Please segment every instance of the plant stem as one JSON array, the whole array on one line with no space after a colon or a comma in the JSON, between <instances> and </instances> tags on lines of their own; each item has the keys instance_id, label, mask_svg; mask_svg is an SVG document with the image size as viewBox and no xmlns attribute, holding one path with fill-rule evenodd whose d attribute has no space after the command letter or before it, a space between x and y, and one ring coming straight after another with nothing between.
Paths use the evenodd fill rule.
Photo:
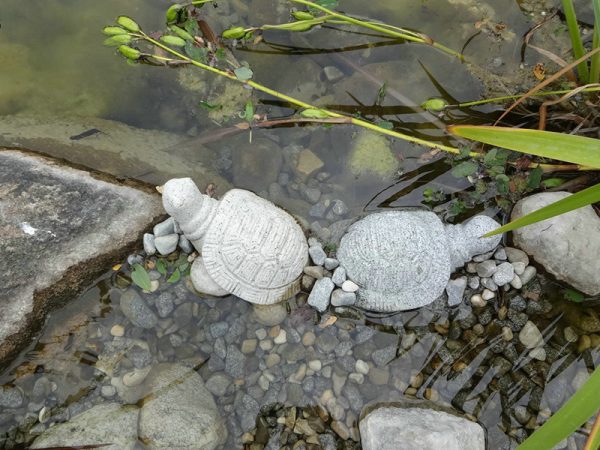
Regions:
<instances>
[{"instance_id":1,"label":"plant stem","mask_svg":"<svg viewBox=\"0 0 600 450\"><path fill-rule=\"evenodd\" d=\"M373 30L397 38L409 41L428 44L445 52L461 60L464 60L463 55L447 47L432 40L430 41L422 37L416 37L412 31L408 33L395 31L388 27L376 24L371 22L367 22L344 15L307 0L290 0L291 2L300 4L317 9L327 14L351 24Z\"/></svg>"},{"instance_id":2,"label":"plant stem","mask_svg":"<svg viewBox=\"0 0 600 450\"><path fill-rule=\"evenodd\" d=\"M580 59L585 53L581 38L574 8L572 0L562 0L562 2L573 51L574 59ZM578 64L577 68L580 81L584 84L588 83L589 75L587 61L583 61Z\"/></svg>"},{"instance_id":3,"label":"plant stem","mask_svg":"<svg viewBox=\"0 0 600 450\"><path fill-rule=\"evenodd\" d=\"M323 112L333 118L345 118L349 123L393 137L406 141L425 146L442 150L449 153L458 154L461 152L456 148L431 142L408 135L391 130L385 129L365 120L355 118L323 109L279 92L262 85L251 80L240 80L234 75L230 73L202 63L193 59L154 39L141 31L141 35L146 41L195 66L237 82L239 82L262 92L285 101L300 108L309 109L316 109ZM475 152L471 152L470 156L477 157L482 155Z\"/></svg>"},{"instance_id":4,"label":"plant stem","mask_svg":"<svg viewBox=\"0 0 600 450\"><path fill-rule=\"evenodd\" d=\"M503 102L501 101L517 99L523 95L521 94L517 95L513 95L497 97L493 98L474 101L466 102L462 102L457 104L451 105L447 105L447 108L453 107L458 108L474 106L490 103ZM568 93L572 91L572 89L565 89L563 90L549 91L537 92L531 95L533 97L540 97L554 95L564 94ZM591 87L582 90L582 92L595 92L600 91L600 87Z\"/></svg>"},{"instance_id":5,"label":"plant stem","mask_svg":"<svg viewBox=\"0 0 600 450\"><path fill-rule=\"evenodd\" d=\"M595 19L594 23L593 36L592 50L596 48L600 45L600 0L592 0L593 5ZM594 83L600 82L600 55L596 54L591 59L590 67L589 82Z\"/></svg>"}]
</instances>

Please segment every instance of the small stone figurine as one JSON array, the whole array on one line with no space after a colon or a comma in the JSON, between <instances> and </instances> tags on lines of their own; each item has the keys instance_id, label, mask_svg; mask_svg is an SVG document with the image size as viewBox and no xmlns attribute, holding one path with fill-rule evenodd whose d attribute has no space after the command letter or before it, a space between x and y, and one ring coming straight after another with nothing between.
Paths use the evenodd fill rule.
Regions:
<instances>
[{"instance_id":1,"label":"small stone figurine","mask_svg":"<svg viewBox=\"0 0 600 450\"><path fill-rule=\"evenodd\" d=\"M417 308L433 302L443 293L453 271L471 260L473 256L489 252L499 244L502 235L485 238L481 236L499 227L498 223L489 217L480 215L460 225L444 225L435 213L418 210L406 210L374 213L354 223L342 239L337 252L338 261L346 270L347 276L359 286L356 305L365 309L383 312L391 312Z\"/></svg>"},{"instance_id":2,"label":"small stone figurine","mask_svg":"<svg viewBox=\"0 0 600 450\"><path fill-rule=\"evenodd\" d=\"M286 212L269 202L248 191L237 189L230 190L219 201L202 194L190 178L169 180L163 187L163 204L165 209L176 221L185 235L201 254L192 264L191 277L196 290L218 296L233 294L249 302L265 305L272 304L291 297L299 291L301 274L308 261L308 247L304 233L295 220Z\"/></svg>"}]
</instances>

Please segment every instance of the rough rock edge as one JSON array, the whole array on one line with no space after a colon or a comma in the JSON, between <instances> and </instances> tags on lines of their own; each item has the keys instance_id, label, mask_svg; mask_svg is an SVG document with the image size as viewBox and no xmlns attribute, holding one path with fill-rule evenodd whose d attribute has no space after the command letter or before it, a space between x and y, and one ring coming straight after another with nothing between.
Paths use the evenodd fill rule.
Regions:
<instances>
[{"instance_id":1,"label":"rough rock edge","mask_svg":"<svg viewBox=\"0 0 600 450\"><path fill-rule=\"evenodd\" d=\"M75 266L71 266L56 283L43 290L34 292L33 299L32 311L24 316L24 320L28 325L18 333L9 336L0 343L0 371L4 370L17 355L22 350L26 347L42 328L48 313L64 305L71 299L79 295L114 263L124 260L128 255L139 247L144 233L150 231L155 224L165 219L167 214L163 214L154 217L147 227L137 235L131 236L129 244L121 248L94 258L83 261ZM64 166L89 173L92 178L115 185L133 188L154 195L158 195L154 187L146 183L131 179L121 179L106 173L100 172L78 164L74 164L64 159L50 157L42 153L18 148L0 147L0 151L16 151L28 156L35 157L57 166Z\"/></svg>"}]
</instances>

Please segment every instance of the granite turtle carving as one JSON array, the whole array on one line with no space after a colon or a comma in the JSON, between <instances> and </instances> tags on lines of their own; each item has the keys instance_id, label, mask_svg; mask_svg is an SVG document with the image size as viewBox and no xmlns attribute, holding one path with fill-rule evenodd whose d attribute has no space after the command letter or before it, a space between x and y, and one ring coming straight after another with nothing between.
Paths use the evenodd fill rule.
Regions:
<instances>
[{"instance_id":1,"label":"granite turtle carving","mask_svg":"<svg viewBox=\"0 0 600 450\"><path fill-rule=\"evenodd\" d=\"M342 238L337 253L338 260L345 269L348 277L359 286L356 305L368 310L388 312L412 309L427 305L442 295L453 271L471 260L473 256L491 251L500 243L501 235L481 239L482 235L499 227L498 223L489 217L480 215L461 225L445 225L433 212L414 210L374 213L354 223Z\"/></svg>"},{"instance_id":2,"label":"granite turtle carving","mask_svg":"<svg viewBox=\"0 0 600 450\"><path fill-rule=\"evenodd\" d=\"M185 235L201 255L193 262L191 272L192 282L198 291L217 296L232 294L252 303L265 305L274 303L291 297L299 291L301 274L308 259L308 246L302 229L290 215L270 202L246 190L234 189L229 191L218 201L201 193L190 178L170 179L163 187L163 204L166 210L176 221Z\"/></svg>"}]
</instances>

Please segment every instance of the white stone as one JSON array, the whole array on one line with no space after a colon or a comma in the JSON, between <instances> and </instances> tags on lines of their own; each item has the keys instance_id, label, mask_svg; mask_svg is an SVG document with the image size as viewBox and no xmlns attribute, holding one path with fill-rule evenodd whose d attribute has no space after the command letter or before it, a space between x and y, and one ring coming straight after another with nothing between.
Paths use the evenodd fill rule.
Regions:
<instances>
[{"instance_id":1,"label":"white stone","mask_svg":"<svg viewBox=\"0 0 600 450\"><path fill-rule=\"evenodd\" d=\"M448 306L455 306L462 303L464 292L466 288L467 284L467 278L463 276L453 280L449 281L446 287L446 292L448 296Z\"/></svg>"},{"instance_id":2,"label":"white stone","mask_svg":"<svg viewBox=\"0 0 600 450\"><path fill-rule=\"evenodd\" d=\"M485 450L485 432L481 426L464 418L453 415L446 412L426 408L410 407L405 408L395 407L380 407L366 415L359 423L361 442L363 450L478 450Z\"/></svg>"},{"instance_id":3,"label":"white stone","mask_svg":"<svg viewBox=\"0 0 600 450\"><path fill-rule=\"evenodd\" d=\"M331 305L335 307L342 306L348 306L356 304L356 294L353 292L347 292L340 289L335 289L331 295Z\"/></svg>"},{"instance_id":4,"label":"white stone","mask_svg":"<svg viewBox=\"0 0 600 450\"><path fill-rule=\"evenodd\" d=\"M520 275L521 281L523 285L527 284L529 282L536 276L537 272L536 268L533 266L527 266L524 271L522 275Z\"/></svg>"},{"instance_id":5,"label":"white stone","mask_svg":"<svg viewBox=\"0 0 600 450\"><path fill-rule=\"evenodd\" d=\"M334 272L332 276L332 280L336 286L340 286L341 288L342 284L346 281L346 270L342 267L337 267Z\"/></svg>"},{"instance_id":6,"label":"white stone","mask_svg":"<svg viewBox=\"0 0 600 450\"><path fill-rule=\"evenodd\" d=\"M526 265L530 264L529 263L529 258L527 254L523 251L519 249L511 247L506 247L505 252L509 261L509 262L513 263L518 262L522 262Z\"/></svg>"},{"instance_id":7,"label":"white stone","mask_svg":"<svg viewBox=\"0 0 600 450\"><path fill-rule=\"evenodd\" d=\"M317 372L321 370L322 366L322 364L320 360L310 360L308 364L309 368L315 372Z\"/></svg>"},{"instance_id":8,"label":"white stone","mask_svg":"<svg viewBox=\"0 0 600 450\"><path fill-rule=\"evenodd\" d=\"M546 359L546 352L544 348L542 347L536 347L530 351L529 355L531 358L543 361Z\"/></svg>"},{"instance_id":9,"label":"white stone","mask_svg":"<svg viewBox=\"0 0 600 450\"><path fill-rule=\"evenodd\" d=\"M512 264L514 271L514 273L518 275L522 275L524 273L526 266L526 265L524 262L519 261L512 263Z\"/></svg>"},{"instance_id":10,"label":"white stone","mask_svg":"<svg viewBox=\"0 0 600 450\"><path fill-rule=\"evenodd\" d=\"M476 294L472 296L471 296L470 300L471 304L475 307L482 307L486 306L487 303L486 302L480 294Z\"/></svg>"},{"instance_id":11,"label":"white stone","mask_svg":"<svg viewBox=\"0 0 600 450\"><path fill-rule=\"evenodd\" d=\"M202 194L190 178L171 179L163 186L163 206L179 225L185 236L202 255L206 274L224 291L256 304L272 304L291 297L300 290L300 276L308 260L308 245L302 230L293 217L270 202L248 191L237 189L230 190L218 201Z\"/></svg>"},{"instance_id":12,"label":"white stone","mask_svg":"<svg viewBox=\"0 0 600 450\"><path fill-rule=\"evenodd\" d=\"M500 235L489 238L481 238L482 235L497 228L499 224L487 216L476 216L463 225L444 225L434 213L423 211L390 211L372 214L352 224L341 240L337 253L337 258L346 270L348 277L361 287L357 294L357 305L366 309L383 312L391 312L417 308L431 303L442 295L453 271L471 260L473 256L489 252L495 248L501 239Z\"/></svg>"},{"instance_id":13,"label":"white stone","mask_svg":"<svg viewBox=\"0 0 600 450\"><path fill-rule=\"evenodd\" d=\"M488 289L484 289L481 295L482 299L486 301L493 299L496 295L496 294Z\"/></svg>"},{"instance_id":14,"label":"white stone","mask_svg":"<svg viewBox=\"0 0 600 450\"><path fill-rule=\"evenodd\" d=\"M519 275L515 274L513 278L510 283L511 286L516 289L521 289L523 285L523 284Z\"/></svg>"},{"instance_id":15,"label":"white stone","mask_svg":"<svg viewBox=\"0 0 600 450\"><path fill-rule=\"evenodd\" d=\"M343 282L342 286L341 286L343 291L353 293L357 291L358 291L359 287L357 284L350 280L347 280Z\"/></svg>"},{"instance_id":16,"label":"white stone","mask_svg":"<svg viewBox=\"0 0 600 450\"><path fill-rule=\"evenodd\" d=\"M330 301L330 297L335 286L330 278L325 277L321 279L316 281L310 294L308 298L307 303L318 311L323 312L328 308Z\"/></svg>"},{"instance_id":17,"label":"white stone","mask_svg":"<svg viewBox=\"0 0 600 450\"><path fill-rule=\"evenodd\" d=\"M541 346L544 342L542 334L534 323L528 320L519 334L519 340L526 348L531 349Z\"/></svg>"},{"instance_id":18,"label":"white stone","mask_svg":"<svg viewBox=\"0 0 600 450\"><path fill-rule=\"evenodd\" d=\"M285 330L283 329L281 329L278 335L274 338L273 342L278 345L283 344L287 342L287 334Z\"/></svg>"},{"instance_id":19,"label":"white stone","mask_svg":"<svg viewBox=\"0 0 600 450\"><path fill-rule=\"evenodd\" d=\"M497 266L496 270L493 275L492 280L499 286L503 286L506 284L510 283L514 276L514 269L512 264L508 262L504 262Z\"/></svg>"},{"instance_id":20,"label":"white stone","mask_svg":"<svg viewBox=\"0 0 600 450\"><path fill-rule=\"evenodd\" d=\"M358 359L355 364L355 368L356 372L365 375L367 375L370 369L368 363L360 359Z\"/></svg>"}]
</instances>

